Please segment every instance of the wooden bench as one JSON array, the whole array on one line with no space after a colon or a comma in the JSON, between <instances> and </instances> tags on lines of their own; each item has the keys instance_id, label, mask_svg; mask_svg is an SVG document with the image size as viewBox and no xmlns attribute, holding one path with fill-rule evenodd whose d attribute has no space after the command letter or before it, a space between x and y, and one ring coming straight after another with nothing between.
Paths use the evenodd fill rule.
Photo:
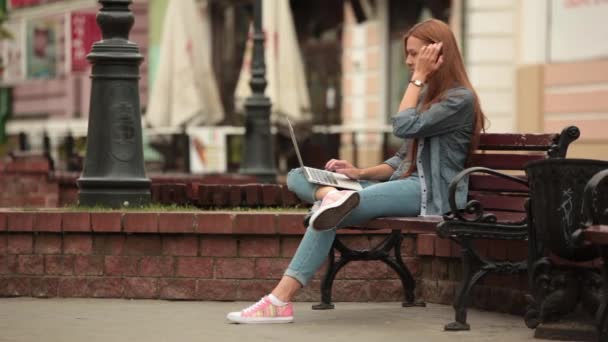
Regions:
<instances>
[{"instance_id":1,"label":"wooden bench","mask_svg":"<svg viewBox=\"0 0 608 342\"><path fill-rule=\"evenodd\" d=\"M440 237L452 239L462 247L463 277L454 303L456 321L445 326L446 330L467 330L466 315L471 289L487 273L511 274L526 271L526 259L519 262L499 262L480 256L472 242L477 239L526 240L528 232L526 205L528 189L523 169L526 163L540 159L565 157L569 144L579 137L579 129L571 125L558 134L482 134L478 151L471 158L471 167L461 172L452 182L450 187L452 212L441 217L392 217L378 218L352 229L365 230L389 229L390 233L384 240L369 250L357 250L347 247L338 235L330 252L328 267L321 285L321 302L312 309L332 309L332 284L339 270L351 261L366 260L379 260L384 262L398 274L402 282L404 294L403 306L425 306L415 298L415 281L410 271L404 263L401 254L401 244L404 235L416 235L422 233L437 233ZM454 195L457 183L469 176L469 203L463 211L456 208ZM507 175L496 170L509 171ZM335 251L340 252L339 257L335 258Z\"/></svg>"},{"instance_id":2,"label":"wooden bench","mask_svg":"<svg viewBox=\"0 0 608 342\"><path fill-rule=\"evenodd\" d=\"M598 172L594 177L592 177L586 185L583 197L583 215L587 222L584 223L586 227L578 231L584 241L598 246L600 250L600 255L603 261L602 268L602 289L603 295L601 304L596 315L598 331L598 341L604 341L608 340L608 204L608 170Z\"/></svg>"}]
</instances>

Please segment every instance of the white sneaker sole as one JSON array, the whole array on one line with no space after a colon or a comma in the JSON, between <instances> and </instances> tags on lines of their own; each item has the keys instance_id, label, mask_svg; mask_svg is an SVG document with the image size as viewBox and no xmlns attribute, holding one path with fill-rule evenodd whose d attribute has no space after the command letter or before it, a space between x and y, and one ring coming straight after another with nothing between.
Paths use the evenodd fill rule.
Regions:
<instances>
[{"instance_id":1,"label":"white sneaker sole","mask_svg":"<svg viewBox=\"0 0 608 342\"><path fill-rule=\"evenodd\" d=\"M316 230L326 230L334 228L359 204L360 198L359 194L356 191L327 206L320 209L315 212L310 219L310 226Z\"/></svg>"},{"instance_id":2,"label":"white sneaker sole","mask_svg":"<svg viewBox=\"0 0 608 342\"><path fill-rule=\"evenodd\" d=\"M271 318L265 317L241 317L239 312L232 314L228 314L227 318L231 323L242 324L272 324L291 323L294 321L293 316L283 317L275 317Z\"/></svg>"}]
</instances>

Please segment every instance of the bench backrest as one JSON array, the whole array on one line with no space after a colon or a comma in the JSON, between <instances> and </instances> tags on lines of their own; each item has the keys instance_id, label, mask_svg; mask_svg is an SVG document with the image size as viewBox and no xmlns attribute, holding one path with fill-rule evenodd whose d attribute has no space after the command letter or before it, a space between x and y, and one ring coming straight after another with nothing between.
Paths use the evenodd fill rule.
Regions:
<instances>
[{"instance_id":1,"label":"bench backrest","mask_svg":"<svg viewBox=\"0 0 608 342\"><path fill-rule=\"evenodd\" d=\"M568 145L579 137L580 133L577 127L572 126L565 129L559 134L500 134L486 133L481 135L478 150L471 158L469 166L476 166L485 167L500 171L525 179L524 167L526 163L540 159L565 157ZM528 187L491 175L472 174L469 179L469 200L479 200L484 209L493 212L501 216L511 216L516 217L525 213L524 204L528 196Z\"/></svg>"}]
</instances>

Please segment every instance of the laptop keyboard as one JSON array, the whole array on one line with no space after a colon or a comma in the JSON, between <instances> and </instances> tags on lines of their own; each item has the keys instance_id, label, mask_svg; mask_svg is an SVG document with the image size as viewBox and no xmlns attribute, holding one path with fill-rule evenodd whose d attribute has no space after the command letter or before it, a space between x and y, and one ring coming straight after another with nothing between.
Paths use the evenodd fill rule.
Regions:
<instances>
[{"instance_id":1,"label":"laptop keyboard","mask_svg":"<svg viewBox=\"0 0 608 342\"><path fill-rule=\"evenodd\" d=\"M308 168L309 173L312 179L321 182L325 182L323 183L338 185L338 181L337 180L333 174L327 171L320 170L311 168Z\"/></svg>"}]
</instances>

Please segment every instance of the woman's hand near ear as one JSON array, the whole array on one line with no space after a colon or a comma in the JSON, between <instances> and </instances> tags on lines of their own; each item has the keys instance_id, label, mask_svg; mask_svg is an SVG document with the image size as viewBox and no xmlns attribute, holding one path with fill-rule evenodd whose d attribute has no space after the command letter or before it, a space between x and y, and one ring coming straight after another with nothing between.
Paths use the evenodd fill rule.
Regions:
<instances>
[{"instance_id":1,"label":"woman's hand near ear","mask_svg":"<svg viewBox=\"0 0 608 342\"><path fill-rule=\"evenodd\" d=\"M441 42L437 43L431 44L425 46L420 49L414 72L412 78L426 82L429 76L437 70L443 63L443 56L441 52L442 44Z\"/></svg>"}]
</instances>

